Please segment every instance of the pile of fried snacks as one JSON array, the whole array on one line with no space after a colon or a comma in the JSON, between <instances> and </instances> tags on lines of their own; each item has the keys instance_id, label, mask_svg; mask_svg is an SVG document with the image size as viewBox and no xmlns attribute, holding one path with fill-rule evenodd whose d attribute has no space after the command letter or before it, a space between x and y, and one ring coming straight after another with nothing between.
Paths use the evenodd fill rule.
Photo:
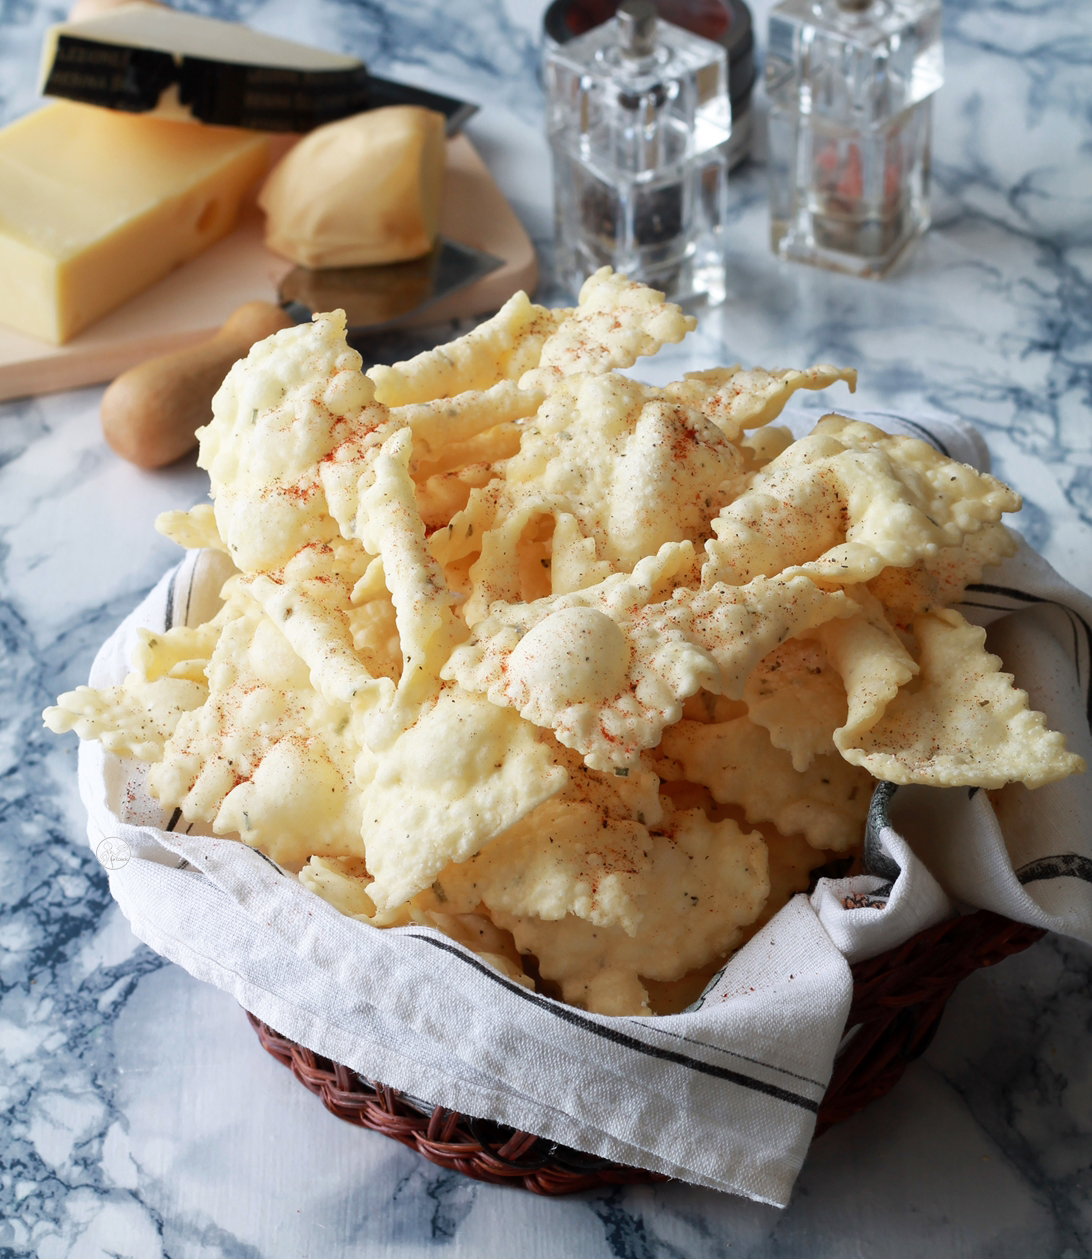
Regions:
<instances>
[{"instance_id":1,"label":"pile of fried snacks","mask_svg":"<svg viewBox=\"0 0 1092 1259\"><path fill-rule=\"evenodd\" d=\"M214 620L142 637L123 686L68 692L44 716L51 729L101 739L109 752L150 762L147 788L166 810L260 849L339 910L377 928L424 923L457 940L516 981L601 1014L643 1014L681 1009L735 950L822 866L858 847L874 780L947 786L1043 785L1083 768L952 604L1015 544L999 518L1021 505L1007 486L916 441L829 414L801 441L772 424L794 391L855 382L855 372L822 365L803 370L711 369L658 389L619 373L685 335L694 322L654 291L603 269L586 282L576 309L541 309L520 293L470 334L405 362L361 372L339 311L273 335L230 370L199 440L214 504L162 515L156 527L183 546L221 549L234 565Z\"/></svg>"}]
</instances>

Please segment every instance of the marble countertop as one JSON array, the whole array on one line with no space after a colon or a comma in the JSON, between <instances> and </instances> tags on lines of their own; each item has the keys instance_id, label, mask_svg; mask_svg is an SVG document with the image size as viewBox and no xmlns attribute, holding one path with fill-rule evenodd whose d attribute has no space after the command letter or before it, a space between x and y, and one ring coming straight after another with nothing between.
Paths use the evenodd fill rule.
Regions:
<instances>
[{"instance_id":1,"label":"marble countertop","mask_svg":"<svg viewBox=\"0 0 1092 1259\"><path fill-rule=\"evenodd\" d=\"M935 1041L892 1094L815 1143L786 1211L682 1185L619 1189L551 1201L444 1173L393 1143L335 1120L260 1048L238 1006L139 944L109 897L105 876L82 841L84 821L75 786L75 739L49 736L38 714L60 692L85 680L93 651L175 557L150 524L158 510L188 507L206 495L207 480L190 459L151 474L115 459L99 437L97 388L0 405L0 1075L0 1255L230 1259L524 1255L640 1259L967 1256L1074 1259L1092 1252L1092 950L1055 937L964 983L951 1002ZM1026 496L1016 527L1073 583L1092 591L1092 20L1086 0L946 0L947 83L935 103L934 228L903 273L879 285L778 263L768 252L764 170L753 163L733 176L729 300L655 367L656 376L732 361L770 366L830 360L859 366L861 407L955 412L982 428L997 472ZM463 95L484 105L468 130L549 264L549 178L536 73L542 0L188 0L186 7L364 56L378 72ZM0 122L32 108L40 33L64 6L24 0L0 7ZM405 355L406 342L379 346L377 356ZM760 34L768 4L753 5Z\"/></svg>"}]
</instances>

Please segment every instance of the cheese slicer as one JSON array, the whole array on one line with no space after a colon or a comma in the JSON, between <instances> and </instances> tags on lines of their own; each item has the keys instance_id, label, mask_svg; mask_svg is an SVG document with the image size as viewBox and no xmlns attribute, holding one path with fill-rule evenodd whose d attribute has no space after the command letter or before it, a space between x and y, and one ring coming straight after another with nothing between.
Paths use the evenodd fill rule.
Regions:
<instances>
[{"instance_id":1,"label":"cheese slicer","mask_svg":"<svg viewBox=\"0 0 1092 1259\"><path fill-rule=\"evenodd\" d=\"M350 338L397 328L402 320L426 310L431 304L477 280L504 265L503 260L481 250L441 236L429 253L417 259L381 265L315 269L296 266L282 279L278 291L279 304L296 323L309 320L315 312L345 309Z\"/></svg>"}]
</instances>

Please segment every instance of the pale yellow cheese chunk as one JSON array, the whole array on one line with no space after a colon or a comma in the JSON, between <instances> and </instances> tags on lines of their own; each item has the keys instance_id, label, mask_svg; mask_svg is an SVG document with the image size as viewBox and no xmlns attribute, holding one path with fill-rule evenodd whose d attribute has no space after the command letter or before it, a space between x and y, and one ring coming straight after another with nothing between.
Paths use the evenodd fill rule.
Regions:
<instances>
[{"instance_id":1,"label":"pale yellow cheese chunk","mask_svg":"<svg viewBox=\"0 0 1092 1259\"><path fill-rule=\"evenodd\" d=\"M431 250L437 236L445 157L444 118L439 113L415 106L394 106L365 112L315 129L289 151L272 171L258 197L267 217L266 243L270 249L307 268L322 268L385 264L419 257Z\"/></svg>"},{"instance_id":2,"label":"pale yellow cheese chunk","mask_svg":"<svg viewBox=\"0 0 1092 1259\"><path fill-rule=\"evenodd\" d=\"M201 127L60 101L16 121L0 133L0 321L26 334L59 344L224 236L234 226L241 198L268 165L268 140L257 134L236 129Z\"/></svg>"}]
</instances>

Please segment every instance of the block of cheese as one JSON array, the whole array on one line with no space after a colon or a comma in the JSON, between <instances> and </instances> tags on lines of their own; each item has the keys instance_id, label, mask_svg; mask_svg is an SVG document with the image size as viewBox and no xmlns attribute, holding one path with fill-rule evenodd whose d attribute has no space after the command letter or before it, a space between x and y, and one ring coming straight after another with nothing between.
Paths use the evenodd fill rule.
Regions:
<instances>
[{"instance_id":1,"label":"block of cheese","mask_svg":"<svg viewBox=\"0 0 1092 1259\"><path fill-rule=\"evenodd\" d=\"M42 93L129 112L155 112L165 117L270 131L302 131L367 108L370 98L366 68L358 59L270 36L238 24L176 11L166 7L136 3L48 28L43 42L39 89Z\"/></svg>"},{"instance_id":2,"label":"block of cheese","mask_svg":"<svg viewBox=\"0 0 1092 1259\"><path fill-rule=\"evenodd\" d=\"M267 168L268 139L250 132L168 121L58 101L15 122L0 132L0 322L57 345L223 237L233 227L242 197Z\"/></svg>"},{"instance_id":3,"label":"block of cheese","mask_svg":"<svg viewBox=\"0 0 1092 1259\"><path fill-rule=\"evenodd\" d=\"M307 268L366 266L403 261L422 256L431 249L437 237L445 157L444 120L441 114L414 106L394 106L365 113L316 129L294 146L272 170L259 195L259 203L266 213L266 244L270 249Z\"/></svg>"}]
</instances>

